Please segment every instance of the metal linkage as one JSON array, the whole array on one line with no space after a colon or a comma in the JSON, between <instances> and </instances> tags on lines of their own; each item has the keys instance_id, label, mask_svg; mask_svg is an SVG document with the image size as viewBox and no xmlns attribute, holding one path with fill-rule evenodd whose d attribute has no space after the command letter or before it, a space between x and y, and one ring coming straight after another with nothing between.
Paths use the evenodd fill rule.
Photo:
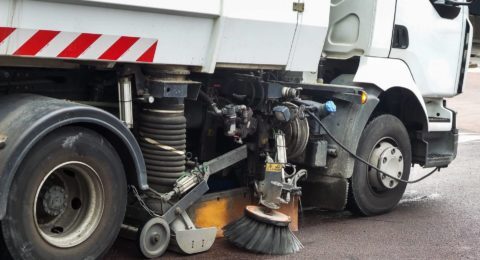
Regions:
<instances>
[{"instance_id":1,"label":"metal linkage","mask_svg":"<svg viewBox=\"0 0 480 260\"><path fill-rule=\"evenodd\" d=\"M180 198L169 210L173 208L179 208L182 210L186 210L192 203L200 198L208 189L208 185L206 184L210 176L247 158L247 146L244 145L229 152L202 164L190 172L185 172L182 177L178 178L173 187L173 190L167 193L160 193L151 188L150 191L153 195L148 195L151 197L166 202L171 202L176 198ZM160 216L145 203L138 191L134 186L130 186L133 194L139 202L141 206L145 209L150 216ZM169 214L168 211L162 215L166 217Z\"/></svg>"},{"instance_id":2,"label":"metal linkage","mask_svg":"<svg viewBox=\"0 0 480 260\"><path fill-rule=\"evenodd\" d=\"M308 173L306 170L301 170L297 171L295 166L287 163L287 153L285 143L285 134L281 131L277 131L275 134L276 148L276 153L275 160L268 156L265 169L265 178L261 181L257 181L255 185L257 193L260 195L260 204L271 209L279 209L281 204L288 204L291 199L291 193L300 192L301 189L297 186L297 182ZM287 173L286 168L290 168L290 173Z\"/></svg>"},{"instance_id":3,"label":"metal linkage","mask_svg":"<svg viewBox=\"0 0 480 260\"><path fill-rule=\"evenodd\" d=\"M199 166L190 172L185 172L182 177L178 178L175 183L172 191L167 193L160 193L151 188L149 197L157 199L172 205L165 211L158 213L147 205L135 187L131 186L132 192L144 210L152 217L140 230L140 238L139 245L145 257L150 258L154 258L159 256L164 253L168 244L172 241L171 247L176 250L186 254L191 254L205 251L209 249L212 245L216 235L216 228L196 228L186 212L186 210L203 196L209 189L207 182L209 176L235 164L247 158L247 147L244 145L238 148ZM173 235L170 240L170 230Z\"/></svg>"},{"instance_id":4,"label":"metal linkage","mask_svg":"<svg viewBox=\"0 0 480 260\"><path fill-rule=\"evenodd\" d=\"M128 128L133 128L133 113L132 90L132 83L130 77L124 77L119 79L118 83L119 107L119 115L120 119L126 124Z\"/></svg>"}]
</instances>

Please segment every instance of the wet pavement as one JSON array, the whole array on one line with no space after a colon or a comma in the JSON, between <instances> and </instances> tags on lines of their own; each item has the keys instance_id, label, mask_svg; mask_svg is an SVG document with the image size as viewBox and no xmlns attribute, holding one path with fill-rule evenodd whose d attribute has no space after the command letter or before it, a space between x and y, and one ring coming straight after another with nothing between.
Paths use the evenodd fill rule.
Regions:
<instances>
[{"instance_id":1,"label":"wet pavement","mask_svg":"<svg viewBox=\"0 0 480 260\"><path fill-rule=\"evenodd\" d=\"M391 213L379 216L365 218L353 216L347 212L327 212L311 210L303 213L300 222L300 231L297 235L306 248L296 255L276 257L256 255L235 248L222 239L217 240L211 250L203 254L192 256L182 256L169 252L162 259L344 259L480 259L480 85L480 72L470 75L464 95L449 101L449 106L459 111L458 125L462 132L460 137L458 157L449 168L445 169L423 182L409 186L404 197L397 208ZM134 242L119 238L106 259L142 259ZM412 178L420 177L429 171L415 167Z\"/></svg>"}]
</instances>

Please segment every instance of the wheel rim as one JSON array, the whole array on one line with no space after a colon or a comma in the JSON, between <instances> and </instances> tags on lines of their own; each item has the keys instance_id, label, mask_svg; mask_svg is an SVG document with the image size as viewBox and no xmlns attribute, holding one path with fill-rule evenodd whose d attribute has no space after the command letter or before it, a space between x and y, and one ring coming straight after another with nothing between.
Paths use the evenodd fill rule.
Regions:
<instances>
[{"instance_id":1,"label":"wheel rim","mask_svg":"<svg viewBox=\"0 0 480 260\"><path fill-rule=\"evenodd\" d=\"M146 222L141 230L139 239L139 243L140 249L143 255L148 258L153 258L160 257L166 250L168 246L170 239L170 229L168 224L163 218L155 217Z\"/></svg>"},{"instance_id":2,"label":"wheel rim","mask_svg":"<svg viewBox=\"0 0 480 260\"><path fill-rule=\"evenodd\" d=\"M396 141L390 138L382 138L374 147L370 155L369 162L378 168L394 177L401 179L403 177L404 169L404 160L402 152L398 146ZM382 193L396 188L399 184L399 182L383 174L377 172L377 170L367 166L368 178L371 188L377 193Z\"/></svg>"},{"instance_id":3,"label":"wheel rim","mask_svg":"<svg viewBox=\"0 0 480 260\"><path fill-rule=\"evenodd\" d=\"M97 172L90 166L81 162L71 161L59 165L55 167L45 176L37 190L34 203L34 220L38 232L45 241L54 246L61 248L66 248L73 247L82 243L89 238L96 229L103 215L105 194L101 180Z\"/></svg>"}]
</instances>

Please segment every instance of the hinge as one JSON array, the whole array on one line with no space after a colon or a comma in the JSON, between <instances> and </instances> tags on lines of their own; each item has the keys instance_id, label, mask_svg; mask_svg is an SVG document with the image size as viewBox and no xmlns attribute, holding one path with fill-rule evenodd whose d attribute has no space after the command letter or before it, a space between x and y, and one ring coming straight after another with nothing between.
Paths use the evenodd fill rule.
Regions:
<instances>
[{"instance_id":1,"label":"hinge","mask_svg":"<svg viewBox=\"0 0 480 260\"><path fill-rule=\"evenodd\" d=\"M298 12L303 13L305 8L305 4L303 3L298 2L294 2L293 5L293 11L294 11Z\"/></svg>"}]
</instances>

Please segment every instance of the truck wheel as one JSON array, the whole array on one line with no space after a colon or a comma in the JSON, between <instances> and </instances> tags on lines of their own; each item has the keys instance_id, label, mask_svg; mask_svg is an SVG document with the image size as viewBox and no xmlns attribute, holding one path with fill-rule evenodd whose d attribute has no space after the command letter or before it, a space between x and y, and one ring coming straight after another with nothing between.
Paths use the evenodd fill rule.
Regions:
<instances>
[{"instance_id":1,"label":"truck wheel","mask_svg":"<svg viewBox=\"0 0 480 260\"><path fill-rule=\"evenodd\" d=\"M409 136L405 127L399 119L391 115L381 115L372 120L366 127L363 132L358 146L357 153L360 157L366 159L373 165L395 177L408 180L410 172L411 162L411 148ZM353 212L366 216L377 215L391 211L398 203L404 194L406 187L406 183L400 183L390 178L379 173L375 170L358 161L355 164L353 175L350 180L349 199L346 207Z\"/></svg>"},{"instance_id":2,"label":"truck wheel","mask_svg":"<svg viewBox=\"0 0 480 260\"><path fill-rule=\"evenodd\" d=\"M2 232L0 232L0 259L5 260L7 260L12 259L5 244L3 237ZM1 227L1 222L0 225Z\"/></svg>"},{"instance_id":3,"label":"truck wheel","mask_svg":"<svg viewBox=\"0 0 480 260\"><path fill-rule=\"evenodd\" d=\"M14 259L98 259L109 249L118 235L126 211L127 185L122 162L111 144L98 133L82 127L65 127L48 135L33 148L22 163L14 178L9 195L7 214L1 224L1 229L6 246Z\"/></svg>"}]
</instances>

